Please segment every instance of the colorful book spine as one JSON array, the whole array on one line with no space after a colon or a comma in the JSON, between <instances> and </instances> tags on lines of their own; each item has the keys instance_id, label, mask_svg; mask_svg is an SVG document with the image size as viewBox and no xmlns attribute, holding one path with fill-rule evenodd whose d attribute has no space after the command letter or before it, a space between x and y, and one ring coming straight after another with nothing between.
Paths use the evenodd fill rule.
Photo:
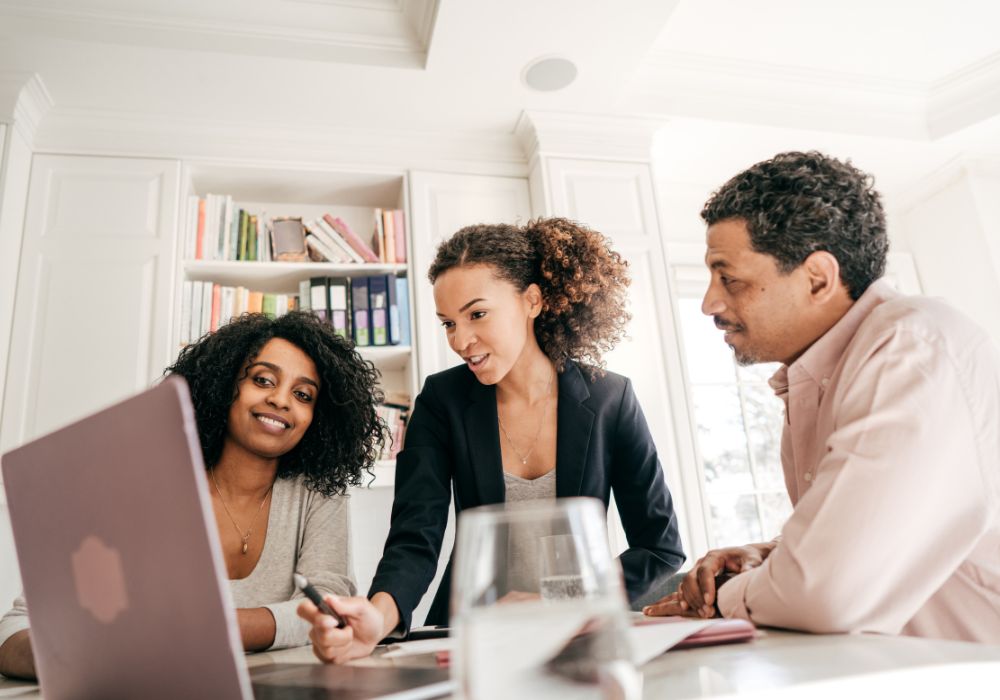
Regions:
<instances>
[{"instance_id":1,"label":"colorful book spine","mask_svg":"<svg viewBox=\"0 0 1000 700\"><path fill-rule=\"evenodd\" d=\"M324 214L322 218L367 262L378 263L379 259L375 254L370 247L366 245L362 239L356 235L350 227L340 217L332 217L328 214Z\"/></svg>"},{"instance_id":2,"label":"colorful book spine","mask_svg":"<svg viewBox=\"0 0 1000 700\"><path fill-rule=\"evenodd\" d=\"M351 339L351 321L350 303L351 279L344 277L328 277L330 322L336 333L346 339Z\"/></svg>"},{"instance_id":3,"label":"colorful book spine","mask_svg":"<svg viewBox=\"0 0 1000 700\"><path fill-rule=\"evenodd\" d=\"M368 283L368 278L351 278L352 329L355 346L367 346L371 345L369 302Z\"/></svg>"},{"instance_id":4,"label":"colorful book spine","mask_svg":"<svg viewBox=\"0 0 1000 700\"><path fill-rule=\"evenodd\" d=\"M395 263L405 263L407 259L406 231L403 211L400 208L393 211L393 224L395 243Z\"/></svg>"},{"instance_id":5,"label":"colorful book spine","mask_svg":"<svg viewBox=\"0 0 1000 700\"><path fill-rule=\"evenodd\" d=\"M323 321L328 321L329 317L329 301L327 281L325 277L314 277L309 280L310 284L310 299L309 303L311 311Z\"/></svg>"},{"instance_id":6,"label":"colorful book spine","mask_svg":"<svg viewBox=\"0 0 1000 700\"><path fill-rule=\"evenodd\" d=\"M407 279L402 277L396 277L396 298L398 309L398 318L399 322L398 331L399 345L408 346L412 344L411 337L409 303L409 293Z\"/></svg>"},{"instance_id":7,"label":"colorful book spine","mask_svg":"<svg viewBox=\"0 0 1000 700\"><path fill-rule=\"evenodd\" d=\"M375 346L384 346L389 344L389 319L387 275L375 275L367 278L368 286L368 296L371 327L371 344Z\"/></svg>"},{"instance_id":8,"label":"colorful book spine","mask_svg":"<svg viewBox=\"0 0 1000 700\"><path fill-rule=\"evenodd\" d=\"M384 254L383 258L385 262L392 264L396 263L396 248L393 213L392 210L382 210L384 237Z\"/></svg>"},{"instance_id":9,"label":"colorful book spine","mask_svg":"<svg viewBox=\"0 0 1000 700\"><path fill-rule=\"evenodd\" d=\"M204 240L205 218L205 200L199 198L198 208L195 254L195 259L199 260L204 259Z\"/></svg>"}]
</instances>

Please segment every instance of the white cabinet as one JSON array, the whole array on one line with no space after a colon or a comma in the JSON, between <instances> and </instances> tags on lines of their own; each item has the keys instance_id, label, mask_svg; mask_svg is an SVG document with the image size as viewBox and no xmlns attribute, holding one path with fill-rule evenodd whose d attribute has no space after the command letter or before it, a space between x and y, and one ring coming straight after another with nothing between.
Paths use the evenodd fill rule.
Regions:
<instances>
[{"instance_id":1,"label":"white cabinet","mask_svg":"<svg viewBox=\"0 0 1000 700\"><path fill-rule=\"evenodd\" d=\"M665 261L648 163L549 157L542 157L534 175L534 188L544 191L549 208L548 215L563 216L582 222L608 236L614 247L628 262L632 282L629 291L629 310L632 316L625 339L606 357L608 369L630 378L657 447L681 526L682 537L690 549L692 540L699 544L697 522L687 517L686 504L700 502L699 482L695 479L685 478L680 467L678 433L684 429L683 416L672 415L671 406L684 406L679 358ZM609 510L611 544L616 552L627 546L614 508Z\"/></svg>"},{"instance_id":2,"label":"white cabinet","mask_svg":"<svg viewBox=\"0 0 1000 700\"><path fill-rule=\"evenodd\" d=\"M42 155L33 160L18 277L0 442L2 452L145 388L159 375L168 360L179 172L179 162L170 160Z\"/></svg>"}]
</instances>

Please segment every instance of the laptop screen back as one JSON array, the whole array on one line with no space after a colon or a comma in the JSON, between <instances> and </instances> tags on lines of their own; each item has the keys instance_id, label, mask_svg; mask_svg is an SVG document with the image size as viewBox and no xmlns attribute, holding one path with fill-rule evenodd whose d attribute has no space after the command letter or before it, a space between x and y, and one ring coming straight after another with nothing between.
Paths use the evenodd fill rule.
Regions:
<instances>
[{"instance_id":1,"label":"laptop screen back","mask_svg":"<svg viewBox=\"0 0 1000 700\"><path fill-rule=\"evenodd\" d=\"M231 607L190 397L184 380L172 376L150 390L3 455L2 468L31 627L31 639L42 692L50 700L72 697L114 698L119 697L170 698L188 697L249 698L251 693L234 612Z\"/></svg>"}]
</instances>

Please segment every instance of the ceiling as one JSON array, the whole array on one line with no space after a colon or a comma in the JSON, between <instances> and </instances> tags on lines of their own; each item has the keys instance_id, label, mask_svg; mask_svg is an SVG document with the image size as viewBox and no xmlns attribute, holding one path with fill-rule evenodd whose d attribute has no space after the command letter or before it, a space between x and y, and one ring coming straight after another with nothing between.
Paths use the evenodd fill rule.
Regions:
<instances>
[{"instance_id":1,"label":"ceiling","mask_svg":"<svg viewBox=\"0 0 1000 700\"><path fill-rule=\"evenodd\" d=\"M713 183L734 166L784 148L814 145L859 155L886 167L886 181L899 188L962 153L1000 155L1000 4L992 0L802 2L798 0L503 0L0 0L0 73L38 73L53 100L52 114L68 118L130 117L244 127L379 129L432 133L511 134L522 110L641 116L664 122L664 134L658 145L669 178ZM557 93L539 93L519 82L526 64L549 54L570 58L580 70L576 83Z\"/></svg>"}]
</instances>

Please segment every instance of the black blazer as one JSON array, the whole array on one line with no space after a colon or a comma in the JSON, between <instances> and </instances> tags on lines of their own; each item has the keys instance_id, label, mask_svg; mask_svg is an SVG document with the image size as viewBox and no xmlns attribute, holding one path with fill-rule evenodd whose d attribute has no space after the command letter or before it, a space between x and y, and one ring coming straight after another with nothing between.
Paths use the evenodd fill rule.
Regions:
<instances>
[{"instance_id":1,"label":"black blazer","mask_svg":"<svg viewBox=\"0 0 1000 700\"><path fill-rule=\"evenodd\" d=\"M380 591L392 594L399 609L404 629L409 631L412 613L434 578L453 493L456 514L466 508L505 502L505 492L494 385L482 385L465 365L429 376L417 398L406 433L405 444L396 461L395 493L388 539L368 596ZM601 499L607 508L612 490L630 547L620 555L629 600L635 600L660 578L676 571L685 560L671 499L647 424L628 379L609 372L592 383L575 363L569 362L558 378L556 485L557 497L589 496ZM447 624L453 553L427 617L427 624Z\"/></svg>"}]
</instances>

